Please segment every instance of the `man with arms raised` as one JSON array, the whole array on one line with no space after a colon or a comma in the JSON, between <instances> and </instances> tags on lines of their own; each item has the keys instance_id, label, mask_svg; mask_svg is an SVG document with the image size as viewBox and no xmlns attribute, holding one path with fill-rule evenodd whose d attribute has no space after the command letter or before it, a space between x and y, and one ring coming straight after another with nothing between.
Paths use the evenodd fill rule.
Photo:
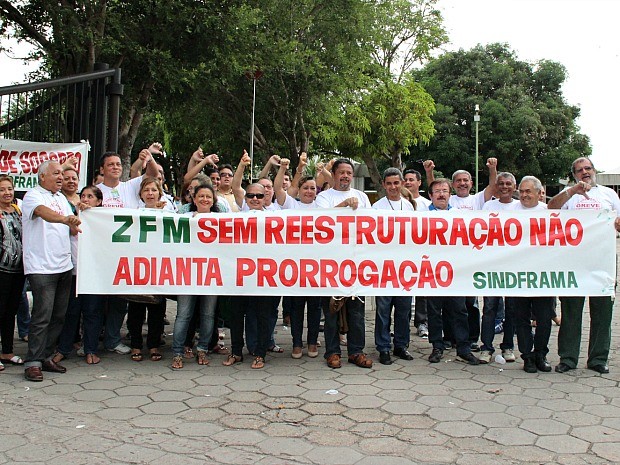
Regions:
<instances>
[{"instance_id":1,"label":"man with arms raised","mask_svg":"<svg viewBox=\"0 0 620 465\"><path fill-rule=\"evenodd\" d=\"M102 156L100 164L100 171L103 176L103 182L97 185L103 195L102 207L123 208L140 208L139 190L143 176L138 176L125 182L120 181L123 174L122 162L119 155L113 152L107 152ZM127 301L110 295L107 299L107 309L105 325L104 346L108 351L126 355L131 352L130 348L121 342L120 330L127 312ZM138 158L134 164L134 168L146 166L146 176L157 178L159 174L157 165L152 158L153 155L161 153L162 145L154 142L149 148L141 151Z\"/></svg>"},{"instance_id":2,"label":"man with arms raised","mask_svg":"<svg viewBox=\"0 0 620 465\"><path fill-rule=\"evenodd\" d=\"M567 209L571 210L590 209L598 210L603 209L615 211L617 216L620 211L620 200L616 192L607 187L596 184L596 171L590 159L586 157L580 157L573 162L571 170L576 184L567 188L551 199L548 205L548 209ZM589 297L590 323L590 333L587 363L587 368L602 374L609 372L607 363L610 349L613 302L611 295L600 297ZM582 315L585 301L585 297L561 297L562 322L560 328L558 338L558 350L561 362L555 367L555 372L562 373L575 369L578 363L582 329ZM615 229L620 232L620 217L615 220Z\"/></svg>"},{"instance_id":3,"label":"man with arms raised","mask_svg":"<svg viewBox=\"0 0 620 465\"><path fill-rule=\"evenodd\" d=\"M333 187L323 191L316 198L317 208L332 208L349 207L354 210L358 208L372 208L367 195L361 191L350 187L353 181L354 166L350 160L342 158L336 160L331 167L333 179ZM348 361L364 368L372 368L372 362L363 352L365 344L365 301L363 297L355 296L346 298L345 306L348 323L347 343ZM325 357L329 368L340 368L341 364L340 360L341 356L339 337L338 313L329 313L329 299L324 299L323 308L325 316L324 333L326 348Z\"/></svg>"},{"instance_id":4,"label":"man with arms raised","mask_svg":"<svg viewBox=\"0 0 620 465\"><path fill-rule=\"evenodd\" d=\"M24 271L30 283L33 296L33 305L29 329L28 350L25 362L25 378L30 381L38 382L43 380L42 370L60 373L66 372L66 368L54 362L53 358L58 338L62 329L70 295L73 265L71 259L70 234L78 234L80 221L78 217L73 215L71 208L66 198L61 192L63 173L61 165L53 161L46 161L39 166L38 177L39 185L26 193L22 206L23 214L23 239Z\"/></svg>"}]
</instances>

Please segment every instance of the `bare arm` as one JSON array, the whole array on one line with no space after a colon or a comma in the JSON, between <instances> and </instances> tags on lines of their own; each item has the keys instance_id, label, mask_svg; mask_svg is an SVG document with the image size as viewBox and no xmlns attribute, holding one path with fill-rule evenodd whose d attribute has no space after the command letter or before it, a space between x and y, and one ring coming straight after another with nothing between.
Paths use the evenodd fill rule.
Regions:
<instances>
[{"instance_id":1,"label":"bare arm","mask_svg":"<svg viewBox=\"0 0 620 465\"><path fill-rule=\"evenodd\" d=\"M435 180L434 173L433 169L434 171L435 166L433 160L427 160L423 162L423 166L426 174L426 179L427 187Z\"/></svg>"},{"instance_id":2,"label":"bare arm","mask_svg":"<svg viewBox=\"0 0 620 465\"><path fill-rule=\"evenodd\" d=\"M497 158L488 158L486 163L489 170L489 182L488 186L484 189L484 196L485 202L490 200L496 193L497 189L496 185L497 177Z\"/></svg>"},{"instance_id":3,"label":"bare arm","mask_svg":"<svg viewBox=\"0 0 620 465\"><path fill-rule=\"evenodd\" d=\"M278 204L284 205L286 198L287 193L283 187L284 176L290 164L290 160L286 158L282 158L280 161L280 166L278 170L277 174L274 180L274 190Z\"/></svg>"},{"instance_id":4,"label":"bare arm","mask_svg":"<svg viewBox=\"0 0 620 465\"><path fill-rule=\"evenodd\" d=\"M187 174L186 172L183 179L185 183L190 183L193 178L203 170L205 166L210 165L216 166L219 161L219 157L215 154L211 154L205 157L201 147L199 147L192 155L188 164Z\"/></svg>"},{"instance_id":5,"label":"bare arm","mask_svg":"<svg viewBox=\"0 0 620 465\"><path fill-rule=\"evenodd\" d=\"M591 186L584 182L578 182L578 183L565 190L564 190L552 198L548 203L547 208L550 209L561 209L563 205L571 199L573 195L578 194L585 196L587 199L587 192L590 190Z\"/></svg>"},{"instance_id":6,"label":"bare arm","mask_svg":"<svg viewBox=\"0 0 620 465\"><path fill-rule=\"evenodd\" d=\"M333 178L330 170L334 163L335 159L331 159L326 165L320 164L317 165L317 171L316 180L317 186L321 187L326 183L331 187L333 187Z\"/></svg>"},{"instance_id":7,"label":"bare arm","mask_svg":"<svg viewBox=\"0 0 620 465\"><path fill-rule=\"evenodd\" d=\"M77 216L73 215L62 215L56 212L48 207L43 205L40 205L35 208L33 212L33 216L39 217L45 221L51 223L59 223L67 225L70 229L72 234L82 231L77 227L81 224L81 220Z\"/></svg>"},{"instance_id":8,"label":"bare arm","mask_svg":"<svg viewBox=\"0 0 620 465\"><path fill-rule=\"evenodd\" d=\"M246 150L244 152L233 177L231 188L237 204L240 208L243 204L244 197L245 195L245 191L242 187L243 173L244 175L245 168L251 164L251 160Z\"/></svg>"},{"instance_id":9,"label":"bare arm","mask_svg":"<svg viewBox=\"0 0 620 465\"><path fill-rule=\"evenodd\" d=\"M267 162L264 167L259 174L259 179L266 178L268 178L270 174L272 168L277 168L279 165L281 158L277 155L272 155Z\"/></svg>"},{"instance_id":10,"label":"bare arm","mask_svg":"<svg viewBox=\"0 0 620 465\"><path fill-rule=\"evenodd\" d=\"M299 180L303 177L305 170L306 165L307 167L307 154L303 151L299 159L299 163L296 169L295 174L287 191L288 195L295 198L298 194L299 190Z\"/></svg>"}]
</instances>

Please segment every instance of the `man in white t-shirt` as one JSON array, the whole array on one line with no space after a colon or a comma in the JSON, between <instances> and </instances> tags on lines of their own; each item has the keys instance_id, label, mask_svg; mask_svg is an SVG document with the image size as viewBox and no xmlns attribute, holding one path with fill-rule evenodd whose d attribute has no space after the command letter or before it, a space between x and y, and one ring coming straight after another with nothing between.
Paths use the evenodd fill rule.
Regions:
<instances>
[{"instance_id":1,"label":"man in white t-shirt","mask_svg":"<svg viewBox=\"0 0 620 465\"><path fill-rule=\"evenodd\" d=\"M119 155L113 152L107 152L102 157L100 163L100 171L104 178L102 183L96 185L103 193L103 207L116 208L140 208L139 188L144 176L139 176L122 183L123 166ZM122 342L120 330L127 313L127 301L113 296L108 296L106 300L107 309L104 334L104 346L108 351L127 355L132 350ZM153 155L161 153L161 144L154 143L147 149L143 149L135 163L146 167L146 176L155 177L159 175L157 165L153 159Z\"/></svg>"},{"instance_id":2,"label":"man in white t-shirt","mask_svg":"<svg viewBox=\"0 0 620 465\"><path fill-rule=\"evenodd\" d=\"M54 357L57 341L62 329L70 295L73 265L71 259L70 234L78 234L80 221L78 217L73 215L71 208L66 198L61 192L63 173L61 165L54 161L46 161L39 166L38 175L38 186L27 192L22 205L24 271L29 281L33 296L33 305L29 330L28 349L25 364L25 379L35 382L43 380L42 370L60 373L66 372L66 368L55 362Z\"/></svg>"},{"instance_id":3,"label":"man in white t-shirt","mask_svg":"<svg viewBox=\"0 0 620 465\"><path fill-rule=\"evenodd\" d=\"M413 356L407 350L410 340L410 325L412 296L376 296L375 335L375 342L381 364L388 365L393 364L390 356L391 342L391 336L392 308L394 311L394 355L405 360L413 360ZM413 205L408 200L403 198L400 190L404 180L400 170L392 167L385 170L382 177L382 185L386 192L386 196L380 199L371 206L375 209L389 211L414 211Z\"/></svg>"},{"instance_id":4,"label":"man in white t-shirt","mask_svg":"<svg viewBox=\"0 0 620 465\"><path fill-rule=\"evenodd\" d=\"M503 339L500 347L502 355L507 362L513 362L517 359L514 354L514 317L512 308L506 306L503 297L495 296L484 296L483 301L483 312L481 326L481 340L482 344L479 359L482 364L490 364L494 350L493 344L496 322L503 322ZM515 210L521 203L513 198L516 188L516 179L510 172L502 172L497 175L496 188L497 198L488 201L483 205L483 210L497 212Z\"/></svg>"},{"instance_id":5,"label":"man in white t-shirt","mask_svg":"<svg viewBox=\"0 0 620 465\"><path fill-rule=\"evenodd\" d=\"M408 189L416 202L416 211L427 211L431 203L431 201L420 194L419 190L421 186L422 180L420 172L416 170L412 169L407 169L403 172L404 182L404 187Z\"/></svg>"},{"instance_id":6,"label":"man in white t-shirt","mask_svg":"<svg viewBox=\"0 0 620 465\"><path fill-rule=\"evenodd\" d=\"M551 325L555 304L555 297L506 297L506 308L510 308L513 312L514 324L519 350L524 363L524 371L528 373L536 373L537 371L550 372L551 368L546 358L549 351L548 347L551 331ZM548 206L539 200L543 188L540 180L533 176L524 176L519 185L519 199L514 209L527 211L546 210ZM531 322L532 317L536 322L535 335L533 334Z\"/></svg>"},{"instance_id":7,"label":"man in white t-shirt","mask_svg":"<svg viewBox=\"0 0 620 465\"><path fill-rule=\"evenodd\" d=\"M617 216L620 212L620 199L613 189L596 184L596 171L590 159L585 157L580 157L573 162L571 171L576 182L574 186L568 187L550 200L548 205L548 209L567 209L571 210L590 209L604 209L615 211ZM609 372L608 361L611 339L611 327L613 307L613 301L611 296L604 297L589 297L590 323L590 331L588 351L587 368L602 374ZM576 368L578 363L582 329L582 314L585 301L585 297L561 297L562 322L558 336L558 350L561 362L554 368L556 372L563 373ZM615 219L615 229L620 232L620 216Z\"/></svg>"},{"instance_id":8,"label":"man in white t-shirt","mask_svg":"<svg viewBox=\"0 0 620 465\"><path fill-rule=\"evenodd\" d=\"M362 208L372 208L367 195L363 192L352 188L354 166L350 160L342 158L337 160L332 164L333 187L319 193L316 199L317 208L330 208L349 207L353 209ZM365 302L364 297L355 296L346 298L344 311L346 311L348 324L347 343L348 361L362 368L372 368L372 362L363 352L365 344ZM338 312L333 313L329 312L329 299L323 299L323 309L325 318L324 331L326 346L325 357L329 368L340 368L341 364L340 360L341 356L339 333Z\"/></svg>"}]
</instances>

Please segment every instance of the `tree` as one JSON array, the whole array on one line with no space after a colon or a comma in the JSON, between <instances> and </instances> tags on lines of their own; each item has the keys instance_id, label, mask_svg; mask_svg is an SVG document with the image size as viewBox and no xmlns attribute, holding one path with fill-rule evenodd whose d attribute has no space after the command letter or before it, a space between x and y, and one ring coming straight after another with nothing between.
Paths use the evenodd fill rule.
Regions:
<instances>
[{"instance_id":1,"label":"tree","mask_svg":"<svg viewBox=\"0 0 620 465\"><path fill-rule=\"evenodd\" d=\"M498 157L500 170L512 172L518 179L525 175L535 175L545 182L554 182L565 173L575 157L589 155L591 151L588 138L580 133L575 121L579 114L579 109L566 103L560 90L567 75L562 64L548 60L531 63L518 60L507 44L492 44L485 46L478 46L470 50L447 53L431 61L423 69L413 72L414 76L433 97L437 105L435 117L436 137L427 145L421 145L411 150L412 158L431 158L444 173L451 173L458 169L466 169L472 172L475 164L475 130L472 122L475 104L480 104L481 120L479 124L479 166L483 168L486 157ZM414 164L410 157L407 164Z\"/></svg>"}]
</instances>

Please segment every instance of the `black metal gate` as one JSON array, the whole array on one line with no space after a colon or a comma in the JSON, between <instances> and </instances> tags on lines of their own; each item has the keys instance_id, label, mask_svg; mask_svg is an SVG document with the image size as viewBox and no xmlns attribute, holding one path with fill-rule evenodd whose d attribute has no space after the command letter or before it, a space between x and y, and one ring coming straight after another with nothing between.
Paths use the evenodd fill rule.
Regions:
<instances>
[{"instance_id":1,"label":"black metal gate","mask_svg":"<svg viewBox=\"0 0 620 465\"><path fill-rule=\"evenodd\" d=\"M107 151L117 151L118 145L120 99L123 92L120 69L110 69L108 64L95 64L95 71L62 78L33 83L0 87L0 137L37 142L69 143L88 139L90 146L89 161L86 174L87 183L90 183L98 166L99 158Z\"/></svg>"}]
</instances>

